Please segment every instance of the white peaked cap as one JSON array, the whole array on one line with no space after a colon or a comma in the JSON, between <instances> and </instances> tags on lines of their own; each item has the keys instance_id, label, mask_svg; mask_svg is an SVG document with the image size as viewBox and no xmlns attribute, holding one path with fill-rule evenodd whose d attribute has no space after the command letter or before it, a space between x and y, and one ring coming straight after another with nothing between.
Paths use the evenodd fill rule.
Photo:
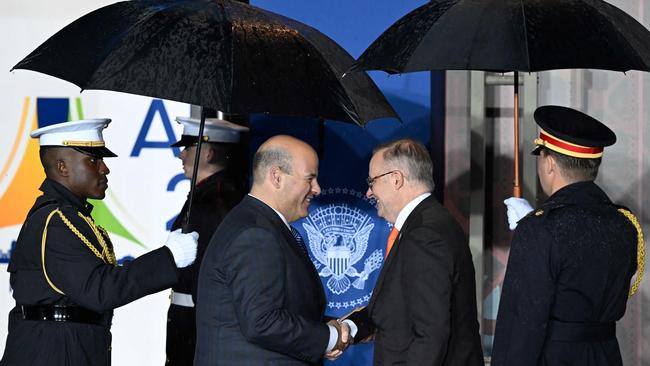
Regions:
<instances>
[{"instance_id":1,"label":"white peaked cap","mask_svg":"<svg viewBox=\"0 0 650 366\"><path fill-rule=\"evenodd\" d=\"M97 153L98 156L116 156L106 148L102 133L111 121L110 119L86 119L82 120L59 123L40 128L31 132L30 135L33 138L39 138L39 142L40 146L54 146L73 147L88 153Z\"/></svg>"},{"instance_id":2,"label":"white peaked cap","mask_svg":"<svg viewBox=\"0 0 650 366\"><path fill-rule=\"evenodd\" d=\"M228 121L216 118L206 118L203 133L203 142L226 143L236 143L240 141L241 133L249 130L248 128ZM196 143L199 134L200 120L198 119L186 117L177 117L176 120L178 123L183 125L183 138L174 145L180 146L187 145L191 142Z\"/></svg>"}]
</instances>

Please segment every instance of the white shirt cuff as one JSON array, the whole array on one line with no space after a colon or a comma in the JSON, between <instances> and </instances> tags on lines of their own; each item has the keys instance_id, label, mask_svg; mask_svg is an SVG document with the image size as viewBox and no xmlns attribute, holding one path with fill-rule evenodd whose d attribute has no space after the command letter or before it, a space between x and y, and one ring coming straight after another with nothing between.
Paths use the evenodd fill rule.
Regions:
<instances>
[{"instance_id":1,"label":"white shirt cuff","mask_svg":"<svg viewBox=\"0 0 650 366\"><path fill-rule=\"evenodd\" d=\"M358 328L354 322L348 319L344 319L343 322L348 324L350 328L350 337L354 338L358 331Z\"/></svg>"},{"instance_id":2,"label":"white shirt cuff","mask_svg":"<svg viewBox=\"0 0 650 366\"><path fill-rule=\"evenodd\" d=\"M325 353L329 353L335 346L338 339L338 333L335 327L329 324L327 325L330 331L329 341L327 347L325 351Z\"/></svg>"}]
</instances>

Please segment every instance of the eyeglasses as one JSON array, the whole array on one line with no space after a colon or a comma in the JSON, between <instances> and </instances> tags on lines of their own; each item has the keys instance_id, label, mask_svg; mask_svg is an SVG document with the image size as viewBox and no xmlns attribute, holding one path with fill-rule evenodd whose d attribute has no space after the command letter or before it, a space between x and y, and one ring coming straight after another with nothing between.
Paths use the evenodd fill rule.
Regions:
<instances>
[{"instance_id":1,"label":"eyeglasses","mask_svg":"<svg viewBox=\"0 0 650 366\"><path fill-rule=\"evenodd\" d=\"M377 179L392 173L397 172L399 171L397 170L393 170L376 176L374 177L368 177L366 180L369 188L372 189L372 188L374 184Z\"/></svg>"}]
</instances>

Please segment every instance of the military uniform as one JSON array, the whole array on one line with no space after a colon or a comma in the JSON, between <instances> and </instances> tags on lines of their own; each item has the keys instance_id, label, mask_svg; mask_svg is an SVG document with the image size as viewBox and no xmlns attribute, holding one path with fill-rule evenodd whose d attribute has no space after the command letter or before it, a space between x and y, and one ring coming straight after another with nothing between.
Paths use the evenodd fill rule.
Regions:
<instances>
[{"instance_id":1,"label":"military uniform","mask_svg":"<svg viewBox=\"0 0 650 366\"><path fill-rule=\"evenodd\" d=\"M172 287L171 300L167 319L166 366L184 366L193 364L196 341L195 303L196 303L199 268L204 254L214 232L228 212L241 201L246 193L245 179L233 170L225 168L196 183L189 219L187 215L189 203L189 195L180 213L172 226L172 230L181 228L187 219L188 229L199 233L197 259L193 265L180 270L179 282ZM231 164L235 164L234 155L242 133L249 129L218 118L207 118L205 122L202 141L211 145L220 155L217 160L227 161ZM176 121L183 126L183 133L180 140L170 146L188 148L197 145L201 120L177 116ZM195 152L185 151L180 155L184 166L189 165L187 153L194 156ZM188 171L184 172L190 178L194 173ZM213 166L222 164L212 161Z\"/></svg>"},{"instance_id":2,"label":"military uniform","mask_svg":"<svg viewBox=\"0 0 650 366\"><path fill-rule=\"evenodd\" d=\"M196 303L196 292L198 281L198 273L201 261L214 232L225 216L233 207L239 203L245 194L245 188L236 177L227 170L223 170L210 176L196 186L194 194L195 201L192 206L192 213L189 219L189 229L199 233L197 259L193 265L179 270L180 274L178 283L172 287L174 294L191 294L192 303ZM178 305L172 303L169 308L167 322L167 365L192 365L196 339L195 307ZM181 227L187 212L188 202L186 201L179 215L172 226L173 230Z\"/></svg>"},{"instance_id":3,"label":"military uniform","mask_svg":"<svg viewBox=\"0 0 650 366\"><path fill-rule=\"evenodd\" d=\"M615 323L624 315L631 279L637 268L637 230L620 208L612 203L604 192L593 181L570 184L556 192L538 209L520 221L513 238L497 321L492 366L518 365L622 365L619 348L615 335Z\"/></svg>"},{"instance_id":4,"label":"military uniform","mask_svg":"<svg viewBox=\"0 0 650 366\"><path fill-rule=\"evenodd\" d=\"M146 254L123 266L116 266L111 242L106 232L95 224L90 216L92 208L86 201L78 198L62 185L47 178L40 188L43 192L30 211L20 233L8 267L16 307L9 313L9 328L5 352L0 365L110 365L111 336L110 327L114 309L148 294L154 293L169 287L177 281L177 269L170 249L163 247Z\"/></svg>"},{"instance_id":5,"label":"military uniform","mask_svg":"<svg viewBox=\"0 0 650 366\"><path fill-rule=\"evenodd\" d=\"M557 106L544 106L536 109L534 117L541 130L533 154L542 154L538 160L538 171L542 188L550 196L538 210L533 210L518 222L512 241L498 312L492 356L492 366L548 365L587 366L621 366L622 361L616 335L616 322L623 317L628 299L638 287L643 270L643 235L638 221L630 211L612 203L608 196L594 182L605 146L613 145L617 137L608 127L586 114L569 108ZM631 291L630 282L638 267L639 271Z\"/></svg>"}]
</instances>

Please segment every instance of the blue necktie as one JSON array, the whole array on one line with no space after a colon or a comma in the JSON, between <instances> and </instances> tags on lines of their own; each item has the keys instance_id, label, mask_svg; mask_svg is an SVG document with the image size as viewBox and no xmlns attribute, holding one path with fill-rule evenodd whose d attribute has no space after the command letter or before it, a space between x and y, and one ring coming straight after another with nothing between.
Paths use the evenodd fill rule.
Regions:
<instances>
[{"instance_id":1,"label":"blue necktie","mask_svg":"<svg viewBox=\"0 0 650 366\"><path fill-rule=\"evenodd\" d=\"M291 232L296 242L298 248L300 252L304 254L308 259L309 257L303 238L297 229L292 226L290 226Z\"/></svg>"}]
</instances>

